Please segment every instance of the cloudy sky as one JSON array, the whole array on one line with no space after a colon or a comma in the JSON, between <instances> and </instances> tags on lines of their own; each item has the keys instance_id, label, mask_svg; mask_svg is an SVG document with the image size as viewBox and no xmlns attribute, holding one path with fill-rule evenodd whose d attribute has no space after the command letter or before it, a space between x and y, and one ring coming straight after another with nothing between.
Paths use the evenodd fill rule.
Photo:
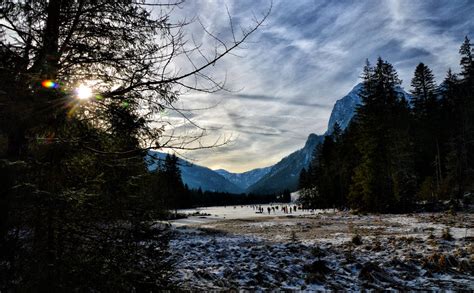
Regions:
<instances>
[{"instance_id":1,"label":"cloudy sky","mask_svg":"<svg viewBox=\"0 0 474 293\"><path fill-rule=\"evenodd\" d=\"M212 94L189 93L182 96L178 106L185 108L204 108L213 105L212 109L194 111L188 114L192 121L209 130L203 143L210 143L218 138L232 138L228 145L215 149L189 152L182 154L196 163L213 169L222 168L235 172L241 172L274 164L285 156L302 147L310 133L321 134L325 132L332 107L336 100L348 93L359 81L359 76L366 58L373 61L379 56L394 64L407 91L415 66L422 61L433 69L438 82L442 80L449 67L458 72L458 49L466 34L474 38L474 1L429 1L388 1L342 1L304 0L294 1L274 0L271 13L264 26L254 33L244 47L213 66L211 75L218 80L225 80L230 92L220 92ZM208 31L224 40L231 41L230 26L226 6L232 17L234 28L251 26L253 14L258 18L270 6L270 1L238 0L198 0L186 2L177 13L180 17L194 17L202 23ZM205 48L210 48L216 43L204 33L196 22L184 31ZM169 117L176 117L176 113L171 113Z\"/></svg>"}]
</instances>

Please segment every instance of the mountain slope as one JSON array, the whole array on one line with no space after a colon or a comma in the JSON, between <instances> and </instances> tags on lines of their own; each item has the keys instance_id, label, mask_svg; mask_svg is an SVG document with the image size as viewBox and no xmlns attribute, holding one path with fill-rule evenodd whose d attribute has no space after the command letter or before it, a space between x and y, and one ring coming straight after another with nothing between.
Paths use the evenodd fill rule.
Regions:
<instances>
[{"instance_id":1,"label":"mountain slope","mask_svg":"<svg viewBox=\"0 0 474 293\"><path fill-rule=\"evenodd\" d=\"M216 172L206 167L196 165L180 158L179 157L178 162L182 177L183 182L188 185L189 188L196 189L200 188L204 191L216 191L234 193L243 193L244 189L231 182ZM148 168L151 172L156 169L158 165L158 161L165 158L167 154L154 151L150 151L147 157ZM152 158L150 155L159 158L158 160Z\"/></svg>"},{"instance_id":2,"label":"mountain slope","mask_svg":"<svg viewBox=\"0 0 474 293\"><path fill-rule=\"evenodd\" d=\"M336 101L336 102L331 113L326 134L332 133L333 129L335 123L338 123L341 129L345 129L354 115L356 107L361 104L361 100L358 94L362 88L362 84L360 83L354 87L347 95L340 99Z\"/></svg>"},{"instance_id":3,"label":"mountain slope","mask_svg":"<svg viewBox=\"0 0 474 293\"><path fill-rule=\"evenodd\" d=\"M260 193L269 193L280 192L287 188L291 191L296 190L300 172L303 167L308 167L314 150L317 145L323 141L325 135L331 134L335 123L337 122L343 130L346 129L356 112L356 108L362 102L359 96L359 91L363 88L360 82L345 96L336 101L330 116L326 133L322 136L311 134L303 148L291 154L283 159L278 163L271 167L271 170L257 182L247 188L247 192ZM405 92L402 87L398 86L396 90L399 94L410 102L412 96Z\"/></svg>"},{"instance_id":4,"label":"mountain slope","mask_svg":"<svg viewBox=\"0 0 474 293\"><path fill-rule=\"evenodd\" d=\"M319 136L315 134L310 134L303 148L294 152L281 160L281 161L271 167L271 170L258 181L247 189L247 192L258 193L279 193L286 189L293 191L297 189L299 175L302 169L308 167L311 160L314 149L323 140L323 136Z\"/></svg>"},{"instance_id":5,"label":"mountain slope","mask_svg":"<svg viewBox=\"0 0 474 293\"><path fill-rule=\"evenodd\" d=\"M355 114L357 106L363 102L359 96L359 93L362 88L362 83L359 83L344 97L336 101L332 111L330 117L328 124L328 128L325 134L331 134L333 130L334 125L337 121L342 130L346 129ZM399 95L403 96L409 101L412 99L411 95L404 91L403 87L397 86L395 89Z\"/></svg>"},{"instance_id":6,"label":"mountain slope","mask_svg":"<svg viewBox=\"0 0 474 293\"><path fill-rule=\"evenodd\" d=\"M292 153L273 166L255 169L242 173L232 173L222 169L214 170L194 164L182 159L179 160L183 181L191 188L200 188L204 190L234 193L250 192L263 194L272 193L279 193L286 189L292 191L296 190L301 170L308 167L314 150L318 144L323 141L325 135L319 136L315 134L310 134L303 148ZM355 86L347 95L336 101L332 111L328 124L328 129L324 135L332 133L333 127L336 122L344 129L348 126L356 111L357 106L361 104L361 100L358 94L362 87L361 83ZM397 92L402 95L410 102L411 96L400 87L396 87ZM156 169L156 161L151 160L149 168L151 170ZM165 158L166 154L156 152L152 152L162 159Z\"/></svg>"},{"instance_id":7,"label":"mountain slope","mask_svg":"<svg viewBox=\"0 0 474 293\"><path fill-rule=\"evenodd\" d=\"M246 172L240 173L232 173L223 169L213 170L228 180L241 188L246 189L255 183L259 180L269 172L270 172L272 166L268 167L254 169Z\"/></svg>"}]
</instances>

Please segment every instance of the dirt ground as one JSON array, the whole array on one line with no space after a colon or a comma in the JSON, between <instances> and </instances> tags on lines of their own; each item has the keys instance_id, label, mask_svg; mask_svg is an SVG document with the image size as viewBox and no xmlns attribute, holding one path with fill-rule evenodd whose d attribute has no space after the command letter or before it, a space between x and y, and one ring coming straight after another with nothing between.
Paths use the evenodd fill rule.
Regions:
<instances>
[{"instance_id":1,"label":"dirt ground","mask_svg":"<svg viewBox=\"0 0 474 293\"><path fill-rule=\"evenodd\" d=\"M257 236L272 241L290 240L311 241L324 241L339 242L349 240L356 235L363 237L411 237L426 238L431 236L440 237L448 227L451 235L456 239L474 237L474 213L460 213L453 215L446 213L435 213L392 215L355 215L345 212L335 212L322 214L298 216L273 216L254 218L223 220L208 223L193 225L196 227L215 230L233 234Z\"/></svg>"},{"instance_id":2,"label":"dirt ground","mask_svg":"<svg viewBox=\"0 0 474 293\"><path fill-rule=\"evenodd\" d=\"M249 217L242 219L203 219L184 226L175 227L175 237L171 242L171 257L176 263L176 273L173 280L181 289L202 290L266 290L270 289L299 290L360 290L367 289L384 290L388 289L403 290L474 290L474 213L459 213L454 215L446 213L435 213L392 215L354 215L347 212L328 212L314 215L289 215Z\"/></svg>"}]
</instances>

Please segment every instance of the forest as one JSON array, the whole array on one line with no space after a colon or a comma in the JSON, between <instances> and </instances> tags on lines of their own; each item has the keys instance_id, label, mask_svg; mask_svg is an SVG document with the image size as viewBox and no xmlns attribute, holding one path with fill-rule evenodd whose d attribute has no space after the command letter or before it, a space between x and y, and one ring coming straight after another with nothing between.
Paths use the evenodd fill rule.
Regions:
<instances>
[{"instance_id":1,"label":"forest","mask_svg":"<svg viewBox=\"0 0 474 293\"><path fill-rule=\"evenodd\" d=\"M374 67L367 61L362 73L363 86L359 94L363 103L356 109L356 113L347 129L343 131L339 125L334 125L334 129L315 150L309 170L303 169L300 175L300 186L304 204L312 207L323 208L349 208L363 212L407 212L419 209L421 203L424 208L441 209L440 202L450 202L443 206L455 210L468 203L474 188L474 68L473 57L474 51L467 35L459 50L461 72L453 73L450 69L441 84L437 85L433 74L429 66L419 62L410 84L412 97L410 101L396 91L396 87L402 85L395 68L388 62L379 57Z\"/></svg>"}]
</instances>

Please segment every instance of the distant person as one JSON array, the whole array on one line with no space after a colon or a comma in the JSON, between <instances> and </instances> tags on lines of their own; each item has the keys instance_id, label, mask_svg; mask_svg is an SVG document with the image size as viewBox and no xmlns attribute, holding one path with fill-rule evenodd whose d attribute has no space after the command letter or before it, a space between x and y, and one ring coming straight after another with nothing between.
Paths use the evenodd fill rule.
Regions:
<instances>
[{"instance_id":1,"label":"distant person","mask_svg":"<svg viewBox=\"0 0 474 293\"><path fill-rule=\"evenodd\" d=\"M271 208L269 207L267 207L268 214L272 213L271 212Z\"/></svg>"}]
</instances>

